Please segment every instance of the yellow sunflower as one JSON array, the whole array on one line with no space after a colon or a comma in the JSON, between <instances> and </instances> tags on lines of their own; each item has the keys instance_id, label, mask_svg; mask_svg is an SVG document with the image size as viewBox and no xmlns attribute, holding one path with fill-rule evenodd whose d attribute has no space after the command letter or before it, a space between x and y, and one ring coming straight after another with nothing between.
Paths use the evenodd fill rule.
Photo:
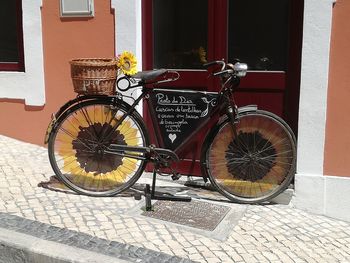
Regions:
<instances>
[{"instance_id":1,"label":"yellow sunflower","mask_svg":"<svg viewBox=\"0 0 350 263\"><path fill-rule=\"evenodd\" d=\"M204 64L205 63L207 63L206 55L206 51L205 51L204 47L200 46L198 50L198 51L200 62Z\"/></svg>"},{"instance_id":2,"label":"yellow sunflower","mask_svg":"<svg viewBox=\"0 0 350 263\"><path fill-rule=\"evenodd\" d=\"M125 75L133 75L137 73L137 62L136 58L131 52L125 51L123 53L118 56L118 61L117 65Z\"/></svg>"},{"instance_id":3,"label":"yellow sunflower","mask_svg":"<svg viewBox=\"0 0 350 263\"><path fill-rule=\"evenodd\" d=\"M254 116L248 116L241 119L238 125L238 138L235 138L230 125L226 125L218 134L214 140L210 150L209 159L209 164L211 173L219 185L234 195L248 197L259 197L273 190L282 183L290 168L289 161L291 152L291 146L284 141L285 136L284 131L274 122L264 117ZM265 160L274 158L270 165L265 164L254 168L255 173L251 173L251 165L248 160L249 152L252 156L265 153L267 155L260 157ZM240 149L238 142L242 145ZM247 156L243 153L247 151Z\"/></svg>"},{"instance_id":4,"label":"yellow sunflower","mask_svg":"<svg viewBox=\"0 0 350 263\"><path fill-rule=\"evenodd\" d=\"M91 145L96 144L95 134L110 134L110 143L132 146L142 146L142 141L140 133L132 119L128 118L114 131L112 127L120 117L103 105L98 106L91 105L69 116L61 126L56 138L55 150L59 168L66 176L70 181L81 188L96 191L106 191L114 189L129 180L139 168L140 164L139 160L106 153L99 155L92 149ZM119 115L123 114L120 111Z\"/></svg>"}]
</instances>

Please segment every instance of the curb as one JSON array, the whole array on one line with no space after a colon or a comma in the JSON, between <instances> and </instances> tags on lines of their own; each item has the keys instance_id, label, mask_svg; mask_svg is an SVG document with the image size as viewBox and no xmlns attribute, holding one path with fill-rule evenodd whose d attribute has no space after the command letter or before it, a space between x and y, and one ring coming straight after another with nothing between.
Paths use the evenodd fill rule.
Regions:
<instances>
[{"instance_id":1,"label":"curb","mask_svg":"<svg viewBox=\"0 0 350 263\"><path fill-rule=\"evenodd\" d=\"M132 262L166 263L166 262L183 263L189 263L194 261L176 256L174 256L144 248L109 240L103 239L87 234L63 228L56 227L51 225L0 212L0 263L16 263L20 262L33 263L83 263L104 262L108 263L113 262L119 263Z\"/></svg>"},{"instance_id":2,"label":"curb","mask_svg":"<svg viewBox=\"0 0 350 263\"><path fill-rule=\"evenodd\" d=\"M0 228L0 262L13 263L23 262L30 263L71 263L69 262L84 263L102 262L107 263L126 263L127 261L82 249L50 241L45 240L28 235L5 229Z\"/></svg>"}]
</instances>

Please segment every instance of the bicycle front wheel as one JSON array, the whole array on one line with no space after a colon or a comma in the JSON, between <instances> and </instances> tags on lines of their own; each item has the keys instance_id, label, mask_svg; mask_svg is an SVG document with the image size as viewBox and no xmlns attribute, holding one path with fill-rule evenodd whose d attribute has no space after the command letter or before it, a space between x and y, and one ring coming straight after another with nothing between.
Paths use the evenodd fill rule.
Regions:
<instances>
[{"instance_id":1,"label":"bicycle front wheel","mask_svg":"<svg viewBox=\"0 0 350 263\"><path fill-rule=\"evenodd\" d=\"M239 114L238 121L234 126L227 120L216 127L212 135L212 139L206 152L206 171L213 185L217 187L220 192L232 201L244 203L260 203L271 199L276 196L288 187L295 173L296 155L295 137L287 124L279 117L271 113L257 110L258 111Z\"/></svg>"},{"instance_id":2,"label":"bicycle front wheel","mask_svg":"<svg viewBox=\"0 0 350 263\"><path fill-rule=\"evenodd\" d=\"M133 146L147 146L149 141L147 132L143 121L139 114L135 111L127 116L116 128L119 119L127 113L130 108L129 105L121 101L114 103L108 100L101 99L99 100L85 101L78 104L69 109L58 119L56 124L50 135L48 148L50 162L53 169L60 180L71 189L78 193L93 196L111 196L119 193L125 190L134 184L142 173L146 165L145 161L135 158L116 155L106 151L110 144L115 144Z\"/></svg>"}]
</instances>

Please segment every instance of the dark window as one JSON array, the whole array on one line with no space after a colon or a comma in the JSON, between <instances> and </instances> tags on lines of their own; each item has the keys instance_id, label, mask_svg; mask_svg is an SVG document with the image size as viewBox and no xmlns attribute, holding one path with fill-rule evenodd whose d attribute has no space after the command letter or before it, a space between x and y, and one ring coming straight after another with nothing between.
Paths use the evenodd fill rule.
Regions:
<instances>
[{"instance_id":1,"label":"dark window","mask_svg":"<svg viewBox=\"0 0 350 263\"><path fill-rule=\"evenodd\" d=\"M200 0L153 0L153 33L154 37L153 41L154 45L154 68L173 68L194 69L198 68L202 69L202 65L206 60L207 49L208 7L206 1Z\"/></svg>"},{"instance_id":2,"label":"dark window","mask_svg":"<svg viewBox=\"0 0 350 263\"><path fill-rule=\"evenodd\" d=\"M234 59L238 59L248 64L250 70L285 71L287 66L288 36L288 0L229 0L229 29L228 33L229 39L228 43L229 61L233 61Z\"/></svg>"},{"instance_id":3,"label":"dark window","mask_svg":"<svg viewBox=\"0 0 350 263\"><path fill-rule=\"evenodd\" d=\"M0 66L0 70L11 71L24 71L23 48L23 44L22 15L21 0L1 0L0 3Z\"/></svg>"}]
</instances>

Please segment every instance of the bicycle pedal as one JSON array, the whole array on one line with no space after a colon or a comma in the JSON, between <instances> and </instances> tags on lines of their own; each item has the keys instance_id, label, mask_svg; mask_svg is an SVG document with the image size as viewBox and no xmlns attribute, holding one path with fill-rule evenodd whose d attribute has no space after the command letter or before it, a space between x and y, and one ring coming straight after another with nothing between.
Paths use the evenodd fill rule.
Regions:
<instances>
[{"instance_id":1,"label":"bicycle pedal","mask_svg":"<svg viewBox=\"0 0 350 263\"><path fill-rule=\"evenodd\" d=\"M179 180L178 179L182 176L180 174L173 174L171 177L173 181Z\"/></svg>"}]
</instances>

